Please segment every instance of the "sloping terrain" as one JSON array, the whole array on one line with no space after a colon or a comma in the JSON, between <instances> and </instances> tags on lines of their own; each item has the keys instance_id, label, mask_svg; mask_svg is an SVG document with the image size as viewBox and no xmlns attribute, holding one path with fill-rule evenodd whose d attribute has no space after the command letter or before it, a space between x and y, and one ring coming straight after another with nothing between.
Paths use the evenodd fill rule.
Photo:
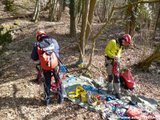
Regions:
<instances>
[{"instance_id":1,"label":"sloping terrain","mask_svg":"<svg viewBox=\"0 0 160 120\"><path fill-rule=\"evenodd\" d=\"M79 55L77 45L76 47L77 40L69 37L69 21L68 14L64 13L62 21L56 23L52 22L43 21L36 23L30 22L29 20L17 19L25 26L19 33L17 39L6 46L6 48L0 56L0 92L1 90L0 99L0 120L12 120L10 119L18 120L25 119L23 120L28 120L32 119L36 120L48 120L52 119L63 120L85 120L83 119L92 120L97 120L101 119L100 115L97 113L89 111L74 104L67 100L62 104L60 105L56 103L56 99L53 97L51 104L47 107L43 105L42 100L43 89L42 85L37 84L32 81L36 78L35 66L36 62L33 62L30 58L32 48L32 44L35 40L35 31L38 29L45 29L48 34L56 38L60 45L61 49L60 53L61 59L64 63L64 64L69 65L77 61ZM134 67L131 67L133 74L137 84L136 90L138 94L144 95L148 97L154 98L160 101L160 65L158 62L154 62L149 71L145 72L141 71ZM114 38L114 35L122 32L119 26L110 26L104 33L104 34L97 39L97 44L93 60L93 64L90 69L92 78L97 78L102 75L105 78L106 73L104 65L104 48L108 40L102 40L101 37ZM124 51L122 55L122 67L126 66L133 66L140 60L144 57L144 48L145 50L145 54L149 55L152 50L150 47L143 47L142 42L137 40L134 45ZM97 28L98 24L93 27ZM4 15L8 13L0 13ZM75 71L74 73L79 74Z\"/></svg>"}]
</instances>

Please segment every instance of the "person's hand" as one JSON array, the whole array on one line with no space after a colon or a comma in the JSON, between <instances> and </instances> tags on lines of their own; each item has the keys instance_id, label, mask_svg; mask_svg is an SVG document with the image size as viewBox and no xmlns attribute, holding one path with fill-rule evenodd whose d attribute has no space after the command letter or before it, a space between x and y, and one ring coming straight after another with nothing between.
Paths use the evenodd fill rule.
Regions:
<instances>
[{"instance_id":1,"label":"person's hand","mask_svg":"<svg viewBox=\"0 0 160 120\"><path fill-rule=\"evenodd\" d=\"M119 59L118 56L114 56L113 59L116 61Z\"/></svg>"},{"instance_id":2,"label":"person's hand","mask_svg":"<svg viewBox=\"0 0 160 120\"><path fill-rule=\"evenodd\" d=\"M120 62L118 61L120 61L120 57L116 56L114 56L114 61Z\"/></svg>"}]
</instances>

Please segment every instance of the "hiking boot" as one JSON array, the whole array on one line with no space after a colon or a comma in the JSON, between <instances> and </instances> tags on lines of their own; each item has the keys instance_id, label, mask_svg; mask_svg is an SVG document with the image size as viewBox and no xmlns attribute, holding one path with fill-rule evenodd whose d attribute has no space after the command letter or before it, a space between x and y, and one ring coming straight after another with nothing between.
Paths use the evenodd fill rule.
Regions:
<instances>
[{"instance_id":1,"label":"hiking boot","mask_svg":"<svg viewBox=\"0 0 160 120\"><path fill-rule=\"evenodd\" d=\"M50 99L48 99L44 101L44 103L46 106L50 103Z\"/></svg>"},{"instance_id":2,"label":"hiking boot","mask_svg":"<svg viewBox=\"0 0 160 120\"><path fill-rule=\"evenodd\" d=\"M116 93L115 96L117 99L121 99L121 95L118 93Z\"/></svg>"},{"instance_id":3,"label":"hiking boot","mask_svg":"<svg viewBox=\"0 0 160 120\"><path fill-rule=\"evenodd\" d=\"M64 102L64 98L62 93L58 93L58 96L57 103L60 104Z\"/></svg>"},{"instance_id":4,"label":"hiking boot","mask_svg":"<svg viewBox=\"0 0 160 120\"><path fill-rule=\"evenodd\" d=\"M107 89L107 93L112 94L113 88L113 83L112 82L108 82L106 87Z\"/></svg>"},{"instance_id":5,"label":"hiking boot","mask_svg":"<svg viewBox=\"0 0 160 120\"><path fill-rule=\"evenodd\" d=\"M121 93L120 83L115 83L113 84L114 90L114 92L117 93Z\"/></svg>"}]
</instances>

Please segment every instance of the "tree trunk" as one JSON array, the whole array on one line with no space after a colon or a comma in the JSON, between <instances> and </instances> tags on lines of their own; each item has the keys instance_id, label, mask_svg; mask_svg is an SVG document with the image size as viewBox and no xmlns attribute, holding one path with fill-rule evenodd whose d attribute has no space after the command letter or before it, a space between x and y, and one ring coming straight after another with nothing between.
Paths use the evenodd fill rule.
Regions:
<instances>
[{"instance_id":1,"label":"tree trunk","mask_svg":"<svg viewBox=\"0 0 160 120\"><path fill-rule=\"evenodd\" d=\"M95 6L96 2L96 0L91 0L90 3L90 5L89 12L87 25L85 37L86 41L85 45L86 44L87 45L89 37L91 31L91 27L93 16Z\"/></svg>"},{"instance_id":2,"label":"tree trunk","mask_svg":"<svg viewBox=\"0 0 160 120\"><path fill-rule=\"evenodd\" d=\"M57 12L56 16L57 20L55 21L60 21L62 15L63 9L63 0L58 0L58 1L57 5L58 3L57 8L56 10Z\"/></svg>"},{"instance_id":3,"label":"tree trunk","mask_svg":"<svg viewBox=\"0 0 160 120\"><path fill-rule=\"evenodd\" d=\"M102 1L97 1L96 10L96 12L95 13L99 20L99 22L105 22L106 18L107 20L108 13L110 13L111 7L113 3L114 5L116 1L114 2L110 0L100 0Z\"/></svg>"},{"instance_id":4,"label":"tree trunk","mask_svg":"<svg viewBox=\"0 0 160 120\"><path fill-rule=\"evenodd\" d=\"M70 9L70 34L73 38L76 34L76 19L75 6L75 0L70 0L70 7L69 5Z\"/></svg>"},{"instance_id":5,"label":"tree trunk","mask_svg":"<svg viewBox=\"0 0 160 120\"><path fill-rule=\"evenodd\" d=\"M66 4L66 0L63 0L63 11L65 11Z\"/></svg>"},{"instance_id":6,"label":"tree trunk","mask_svg":"<svg viewBox=\"0 0 160 120\"><path fill-rule=\"evenodd\" d=\"M85 51L85 45L86 41L85 36L87 25L88 18L89 8L90 0L85 0L84 2L83 0L83 5L84 7L82 9L82 24L80 38L80 56L79 61L83 62L84 61Z\"/></svg>"},{"instance_id":7,"label":"tree trunk","mask_svg":"<svg viewBox=\"0 0 160 120\"><path fill-rule=\"evenodd\" d=\"M41 4L40 5L40 0L36 0L35 10L34 11L34 15L32 19L34 22L37 22L39 17L40 10Z\"/></svg>"},{"instance_id":8,"label":"tree trunk","mask_svg":"<svg viewBox=\"0 0 160 120\"><path fill-rule=\"evenodd\" d=\"M156 35L156 30L159 22L160 14L160 8L159 8L156 21L154 31L153 35L154 39Z\"/></svg>"},{"instance_id":9,"label":"tree trunk","mask_svg":"<svg viewBox=\"0 0 160 120\"><path fill-rule=\"evenodd\" d=\"M50 21L54 21L55 20L54 15L55 17L55 8L57 0L50 0L50 4L49 13L49 19Z\"/></svg>"},{"instance_id":10,"label":"tree trunk","mask_svg":"<svg viewBox=\"0 0 160 120\"><path fill-rule=\"evenodd\" d=\"M138 67L146 70L147 69L149 68L152 62L156 60L160 60L160 44L159 44L154 52L148 57L144 60L138 64Z\"/></svg>"},{"instance_id":11,"label":"tree trunk","mask_svg":"<svg viewBox=\"0 0 160 120\"><path fill-rule=\"evenodd\" d=\"M52 21L59 21L61 19L63 8L63 1L61 0L50 0L50 4L49 15L49 20Z\"/></svg>"},{"instance_id":12,"label":"tree trunk","mask_svg":"<svg viewBox=\"0 0 160 120\"><path fill-rule=\"evenodd\" d=\"M78 6L77 9L77 14L76 12L77 16L77 25L81 22L82 18L82 10L84 7L83 0L78 0L77 5Z\"/></svg>"},{"instance_id":13,"label":"tree trunk","mask_svg":"<svg viewBox=\"0 0 160 120\"><path fill-rule=\"evenodd\" d=\"M137 0L134 1L130 0L129 3L128 8L126 10L126 18L124 19L128 20L126 22L126 28L125 33L127 33L131 35L132 37L134 35L136 24L136 19L135 14L137 11L138 4L133 4L135 5L131 4Z\"/></svg>"},{"instance_id":14,"label":"tree trunk","mask_svg":"<svg viewBox=\"0 0 160 120\"><path fill-rule=\"evenodd\" d=\"M94 56L94 52L96 44L96 40L98 37L103 31L110 22L111 19L113 14L114 14L114 9L115 11L114 7L115 6L113 6L109 15L108 14L108 19L106 19L105 23L102 27L98 32L92 39L93 43L92 41L92 51L90 55L89 61L86 67L88 69L89 66L91 65L93 56Z\"/></svg>"},{"instance_id":15,"label":"tree trunk","mask_svg":"<svg viewBox=\"0 0 160 120\"><path fill-rule=\"evenodd\" d=\"M106 7L106 0L103 0L103 10L102 14L103 22L104 22L106 18L106 14L107 10Z\"/></svg>"}]
</instances>

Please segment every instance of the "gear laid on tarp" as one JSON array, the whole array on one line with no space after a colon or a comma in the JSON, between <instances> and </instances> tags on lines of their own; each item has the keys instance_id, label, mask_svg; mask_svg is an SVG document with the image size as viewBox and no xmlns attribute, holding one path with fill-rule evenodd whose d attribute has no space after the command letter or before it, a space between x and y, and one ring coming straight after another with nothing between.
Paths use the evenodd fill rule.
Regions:
<instances>
[{"instance_id":1,"label":"gear laid on tarp","mask_svg":"<svg viewBox=\"0 0 160 120\"><path fill-rule=\"evenodd\" d=\"M94 106L98 104L98 98L97 100L96 96L92 95L91 93L86 91L82 86L76 86L76 90L74 91L69 91L68 93L68 97L72 99L79 98L81 102L87 103L86 102L90 105L93 105Z\"/></svg>"},{"instance_id":2,"label":"gear laid on tarp","mask_svg":"<svg viewBox=\"0 0 160 120\"><path fill-rule=\"evenodd\" d=\"M157 108L158 104L157 101L151 98L148 98L144 96L139 96L133 93L123 96L120 100L115 97L114 95L108 94L106 89L104 88L106 87L101 87L101 86L100 82L98 87L97 89L97 85L93 84L98 81L97 80L93 80L89 78L82 76L76 76L70 75L62 82L65 91L65 95L63 95L74 103L79 105L89 110L97 112L101 114L103 119L113 120L125 119L129 119L132 117L137 118L135 119L140 119L144 117L150 117L155 118L155 119L160 117L160 110L159 112Z\"/></svg>"},{"instance_id":3,"label":"gear laid on tarp","mask_svg":"<svg viewBox=\"0 0 160 120\"><path fill-rule=\"evenodd\" d=\"M82 89L84 88L80 86L77 86L75 91L72 91L68 92L68 97L72 99L80 97L78 98L80 98L82 102L87 102L87 94L86 90Z\"/></svg>"}]
</instances>

